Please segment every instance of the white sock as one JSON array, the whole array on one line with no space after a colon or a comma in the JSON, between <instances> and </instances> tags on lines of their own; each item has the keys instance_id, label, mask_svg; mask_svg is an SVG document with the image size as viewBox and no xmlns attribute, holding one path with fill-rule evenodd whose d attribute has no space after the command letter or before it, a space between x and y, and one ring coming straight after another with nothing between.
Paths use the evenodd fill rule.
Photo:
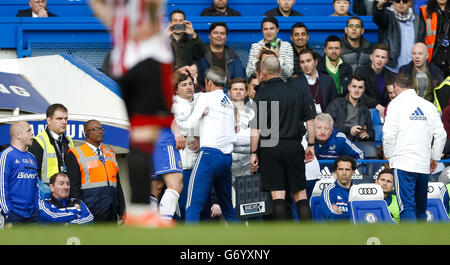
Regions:
<instances>
[{"instance_id":1,"label":"white sock","mask_svg":"<svg viewBox=\"0 0 450 265\"><path fill-rule=\"evenodd\" d=\"M157 212L158 210L158 206L159 204L158 199L151 195L150 196L150 201L149 206L153 212Z\"/></svg>"},{"instance_id":2,"label":"white sock","mask_svg":"<svg viewBox=\"0 0 450 265\"><path fill-rule=\"evenodd\" d=\"M162 198L159 205L159 211L162 218L170 220L172 219L175 212L178 204L179 194L174 190L170 189L166 189Z\"/></svg>"}]
</instances>

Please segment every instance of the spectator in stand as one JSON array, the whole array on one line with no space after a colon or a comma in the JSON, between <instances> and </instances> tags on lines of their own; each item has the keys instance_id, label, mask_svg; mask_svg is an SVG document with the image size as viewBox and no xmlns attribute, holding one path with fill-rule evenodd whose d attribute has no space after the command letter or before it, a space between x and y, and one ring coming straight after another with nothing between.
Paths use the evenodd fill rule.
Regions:
<instances>
[{"instance_id":1,"label":"spectator in stand","mask_svg":"<svg viewBox=\"0 0 450 265\"><path fill-rule=\"evenodd\" d=\"M24 121L20 121L12 124L9 131L12 144L0 153L0 202L2 219L6 224L21 223L32 223L37 222L39 217L38 202L40 198L39 193L37 163L35 157L26 149L33 144L33 131L30 125Z\"/></svg>"},{"instance_id":2,"label":"spectator in stand","mask_svg":"<svg viewBox=\"0 0 450 265\"><path fill-rule=\"evenodd\" d=\"M364 153L365 158L377 158L377 148L374 142L375 136L375 132L372 125L371 113L369 109L365 104L360 101L365 89L364 84L364 77L362 76L354 75L348 87L348 92L347 96L337 98L328 105L327 112L330 114L334 121L334 127L340 132L344 133L348 139L355 143Z\"/></svg>"},{"instance_id":3,"label":"spectator in stand","mask_svg":"<svg viewBox=\"0 0 450 265\"><path fill-rule=\"evenodd\" d=\"M316 137L315 146L315 154L318 160L322 160L335 159L341 155L351 156L356 160L360 160L364 159L364 153L354 144L348 139L344 133L340 132L335 128L333 127L334 121L330 114L326 113L321 113L316 116L314 121L315 139ZM322 164L321 168L325 167Z\"/></svg>"},{"instance_id":4,"label":"spectator in stand","mask_svg":"<svg viewBox=\"0 0 450 265\"><path fill-rule=\"evenodd\" d=\"M450 155L450 99L449 97L449 102L442 112L442 121L445 129L447 133L447 138L445 146L443 152L444 156L447 160Z\"/></svg>"},{"instance_id":5,"label":"spectator in stand","mask_svg":"<svg viewBox=\"0 0 450 265\"><path fill-rule=\"evenodd\" d=\"M264 18L261 24L261 28L264 38L260 41L251 45L251 49L249 55L246 71L247 76L249 76L255 72L255 63L261 59L262 52L265 50L271 50L275 52L279 60L281 67L281 71L280 76L284 81L291 77L293 70L293 51L292 47L289 42L282 41L277 35L279 31L279 26L278 21L275 17L271 16L269 17L264 17Z\"/></svg>"},{"instance_id":6,"label":"spectator in stand","mask_svg":"<svg viewBox=\"0 0 450 265\"><path fill-rule=\"evenodd\" d=\"M378 36L378 42L386 45L390 48L389 59L387 64L387 68L396 74L401 66L410 62L411 60L412 49L415 43L420 42L424 42L426 32L424 20L421 20L419 16L412 11L411 4L412 0L395 0L392 4L392 6L388 6L388 0L379 0L374 2L373 15L373 21L379 27Z\"/></svg>"},{"instance_id":7,"label":"spectator in stand","mask_svg":"<svg viewBox=\"0 0 450 265\"><path fill-rule=\"evenodd\" d=\"M333 5L334 13L329 16L351 16L351 14L349 12L350 5L350 1L348 0L333 0Z\"/></svg>"},{"instance_id":8,"label":"spectator in stand","mask_svg":"<svg viewBox=\"0 0 450 265\"><path fill-rule=\"evenodd\" d=\"M412 88L412 82L408 75L403 73L400 73L395 76L394 83L394 90L397 95L394 100L390 103L383 128L383 144L384 154L389 161L390 168L393 169L395 177L395 187L400 209L400 218L402 222L405 220L409 221L426 220L427 197L427 192L429 176L437 167L437 161L441 159L447 136L440 115L433 104L418 96Z\"/></svg>"},{"instance_id":9,"label":"spectator in stand","mask_svg":"<svg viewBox=\"0 0 450 265\"><path fill-rule=\"evenodd\" d=\"M325 220L335 221L342 220L349 220L350 217L348 207L349 192L352 185L352 177L356 168L356 162L352 157L346 156L340 156L335 159L334 165L336 177L336 181L323 189L320 200L320 203L322 214Z\"/></svg>"},{"instance_id":10,"label":"spectator in stand","mask_svg":"<svg viewBox=\"0 0 450 265\"><path fill-rule=\"evenodd\" d=\"M428 48L428 62L432 62L441 69L445 77L450 75L450 52L449 48L450 24L450 1L446 0L429 0L426 6L421 6L419 13L421 20L425 21L426 26L426 32L425 43Z\"/></svg>"},{"instance_id":11,"label":"spectator in stand","mask_svg":"<svg viewBox=\"0 0 450 265\"><path fill-rule=\"evenodd\" d=\"M278 7L275 8L270 10L265 13L264 12L264 16L282 16L286 17L293 16L302 16L304 15L300 13L293 9L293 7L295 4L295 0L277 0Z\"/></svg>"},{"instance_id":12,"label":"spectator in stand","mask_svg":"<svg viewBox=\"0 0 450 265\"><path fill-rule=\"evenodd\" d=\"M259 84L259 81L257 77L256 78L256 73L255 73L251 75L248 80L248 89L247 94L249 99L252 101L256 93L255 86L256 88Z\"/></svg>"},{"instance_id":13,"label":"spectator in stand","mask_svg":"<svg viewBox=\"0 0 450 265\"><path fill-rule=\"evenodd\" d=\"M237 11L229 7L228 6L228 0L213 0L213 2L214 2L212 6L208 8L206 8L201 12L201 16L241 16L240 12Z\"/></svg>"},{"instance_id":14,"label":"spectator in stand","mask_svg":"<svg viewBox=\"0 0 450 265\"><path fill-rule=\"evenodd\" d=\"M353 71L351 66L343 61L341 57L342 52L341 39L334 35L330 35L326 40L324 49L326 69L329 75L332 77L336 87L338 96L345 96L348 92L347 88L353 74Z\"/></svg>"},{"instance_id":15,"label":"spectator in stand","mask_svg":"<svg viewBox=\"0 0 450 265\"><path fill-rule=\"evenodd\" d=\"M395 188L394 187L394 178L392 170L388 168L385 168L378 173L378 176L375 182L376 184L380 185L383 191L384 196L384 200L385 200L392 218L398 223L399 223L400 219L400 215L399 208L396 195L394 193Z\"/></svg>"},{"instance_id":16,"label":"spectator in stand","mask_svg":"<svg viewBox=\"0 0 450 265\"><path fill-rule=\"evenodd\" d=\"M19 10L16 15L16 17L57 17L57 15L48 11L47 2L47 0L29 0L29 4L30 8L28 9Z\"/></svg>"},{"instance_id":17,"label":"spectator in stand","mask_svg":"<svg viewBox=\"0 0 450 265\"><path fill-rule=\"evenodd\" d=\"M189 73L193 79L194 83L194 92L196 93L203 92L204 90L204 88L202 84L198 81L199 77L199 68L197 63L193 63L189 68Z\"/></svg>"},{"instance_id":18,"label":"spectator in stand","mask_svg":"<svg viewBox=\"0 0 450 265\"><path fill-rule=\"evenodd\" d=\"M369 65L370 63L370 57L372 45L369 41L362 36L364 32L363 21L358 17L355 16L348 19L345 29L344 28L345 33L341 40L342 46L342 52L341 57L344 62L351 65L353 71L362 66Z\"/></svg>"},{"instance_id":19,"label":"spectator in stand","mask_svg":"<svg viewBox=\"0 0 450 265\"><path fill-rule=\"evenodd\" d=\"M185 19L185 13L181 10L178 9L171 12L170 17L169 25L167 29L167 33L170 37L170 42L174 56L174 68L177 69L186 65L192 65L195 61L200 59L204 56L205 52L204 44L193 28L193 24Z\"/></svg>"},{"instance_id":20,"label":"spectator in stand","mask_svg":"<svg viewBox=\"0 0 450 265\"><path fill-rule=\"evenodd\" d=\"M82 200L75 198L69 198L70 188L70 181L68 176L63 173L55 173L50 179L50 187L52 194L50 198L39 202L40 222L49 223L72 224L84 224L93 223L94 217Z\"/></svg>"},{"instance_id":21,"label":"spectator in stand","mask_svg":"<svg viewBox=\"0 0 450 265\"><path fill-rule=\"evenodd\" d=\"M326 111L328 104L338 96L337 91L335 84L333 80L328 74L318 71L317 68L318 61L313 51L309 49L306 49L301 51L299 56L300 66L308 83L312 97L313 98L316 110L316 113L321 113Z\"/></svg>"},{"instance_id":22,"label":"spectator in stand","mask_svg":"<svg viewBox=\"0 0 450 265\"><path fill-rule=\"evenodd\" d=\"M444 79L443 75L439 68L433 64L428 63L427 60L429 56L426 45L423 43L416 43L413 48L412 53L412 61L408 64L400 67L399 72L405 73L409 75L412 80L414 89L418 95L433 103L434 99L433 91Z\"/></svg>"},{"instance_id":23,"label":"spectator in stand","mask_svg":"<svg viewBox=\"0 0 450 265\"><path fill-rule=\"evenodd\" d=\"M209 35L210 43L205 46L206 53L197 63L199 67L199 79L203 86L205 78L204 78L206 70L214 66L216 66L224 70L227 74L228 81L235 78L245 78L246 76L243 68L242 63L234 49L226 45L228 30L226 23L222 22L214 22L209 28Z\"/></svg>"},{"instance_id":24,"label":"spectator in stand","mask_svg":"<svg viewBox=\"0 0 450 265\"><path fill-rule=\"evenodd\" d=\"M292 26L291 30L291 34L290 38L292 42L293 51L294 55L294 62L293 77L294 78L302 72L299 61L299 53L304 49L312 49L308 46L309 36L307 28L302 22L297 22ZM317 69L322 72L326 73L325 62L322 56L318 53L314 51L315 54L318 61Z\"/></svg>"},{"instance_id":25,"label":"spectator in stand","mask_svg":"<svg viewBox=\"0 0 450 265\"><path fill-rule=\"evenodd\" d=\"M394 73L389 70L385 66L389 59L389 49L386 45L382 44L376 44L372 49L372 54L370 55L370 59L371 63L368 65L359 67L355 72L356 75L363 76L365 77L365 90L364 94L362 98L362 102L370 108L376 108L379 112L381 117L384 117L385 107L389 100L386 90L386 80L393 77Z\"/></svg>"}]
</instances>

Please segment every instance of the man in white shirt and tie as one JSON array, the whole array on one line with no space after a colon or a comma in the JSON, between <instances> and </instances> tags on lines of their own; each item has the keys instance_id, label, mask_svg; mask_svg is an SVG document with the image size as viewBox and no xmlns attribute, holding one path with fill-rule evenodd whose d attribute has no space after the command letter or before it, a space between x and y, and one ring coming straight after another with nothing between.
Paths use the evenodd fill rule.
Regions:
<instances>
[{"instance_id":1,"label":"man in white shirt and tie","mask_svg":"<svg viewBox=\"0 0 450 265\"><path fill-rule=\"evenodd\" d=\"M227 83L227 74L221 69L216 67L212 67L205 73L205 87L207 92L200 95L193 110L191 115L186 119L178 122L179 128L184 129L193 128L199 125L200 135L200 152L193 168L189 184L186 208L186 223L197 223L206 200L211 190L211 185L213 185L221 207L223 215L227 221L233 221L238 220L232 205L231 195L232 187L232 176L231 172L232 158L232 153L236 139L235 126L236 128L235 113L233 104L228 96L222 91Z\"/></svg>"}]
</instances>

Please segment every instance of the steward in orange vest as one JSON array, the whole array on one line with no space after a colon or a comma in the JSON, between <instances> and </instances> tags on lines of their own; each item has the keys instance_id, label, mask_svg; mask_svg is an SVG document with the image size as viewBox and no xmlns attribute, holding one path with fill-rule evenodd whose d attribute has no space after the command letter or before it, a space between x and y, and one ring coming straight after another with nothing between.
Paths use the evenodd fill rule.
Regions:
<instances>
[{"instance_id":1,"label":"steward in orange vest","mask_svg":"<svg viewBox=\"0 0 450 265\"><path fill-rule=\"evenodd\" d=\"M86 142L83 145L70 149L68 160L68 170L71 180L71 196L78 198L84 201L91 212L94 216L94 222L113 222L121 219L124 213L125 203L123 192L119 180L119 169L114 151L110 148L100 145L104 137L104 130L100 122L94 120L86 122L85 127Z\"/></svg>"}]
</instances>

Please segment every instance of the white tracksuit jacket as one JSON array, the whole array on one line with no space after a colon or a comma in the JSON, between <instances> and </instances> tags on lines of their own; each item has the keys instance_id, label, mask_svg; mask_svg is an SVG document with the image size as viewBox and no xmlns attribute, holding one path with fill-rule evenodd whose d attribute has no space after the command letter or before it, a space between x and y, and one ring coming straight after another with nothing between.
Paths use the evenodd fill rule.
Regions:
<instances>
[{"instance_id":1,"label":"white tracksuit jacket","mask_svg":"<svg viewBox=\"0 0 450 265\"><path fill-rule=\"evenodd\" d=\"M383 144L384 154L389 161L390 167L410 172L426 174L430 174L430 158L439 161L446 141L446 132L443 126L440 115L434 105L428 101L418 96L413 89L409 89L402 92L389 103L383 129Z\"/></svg>"}]
</instances>

